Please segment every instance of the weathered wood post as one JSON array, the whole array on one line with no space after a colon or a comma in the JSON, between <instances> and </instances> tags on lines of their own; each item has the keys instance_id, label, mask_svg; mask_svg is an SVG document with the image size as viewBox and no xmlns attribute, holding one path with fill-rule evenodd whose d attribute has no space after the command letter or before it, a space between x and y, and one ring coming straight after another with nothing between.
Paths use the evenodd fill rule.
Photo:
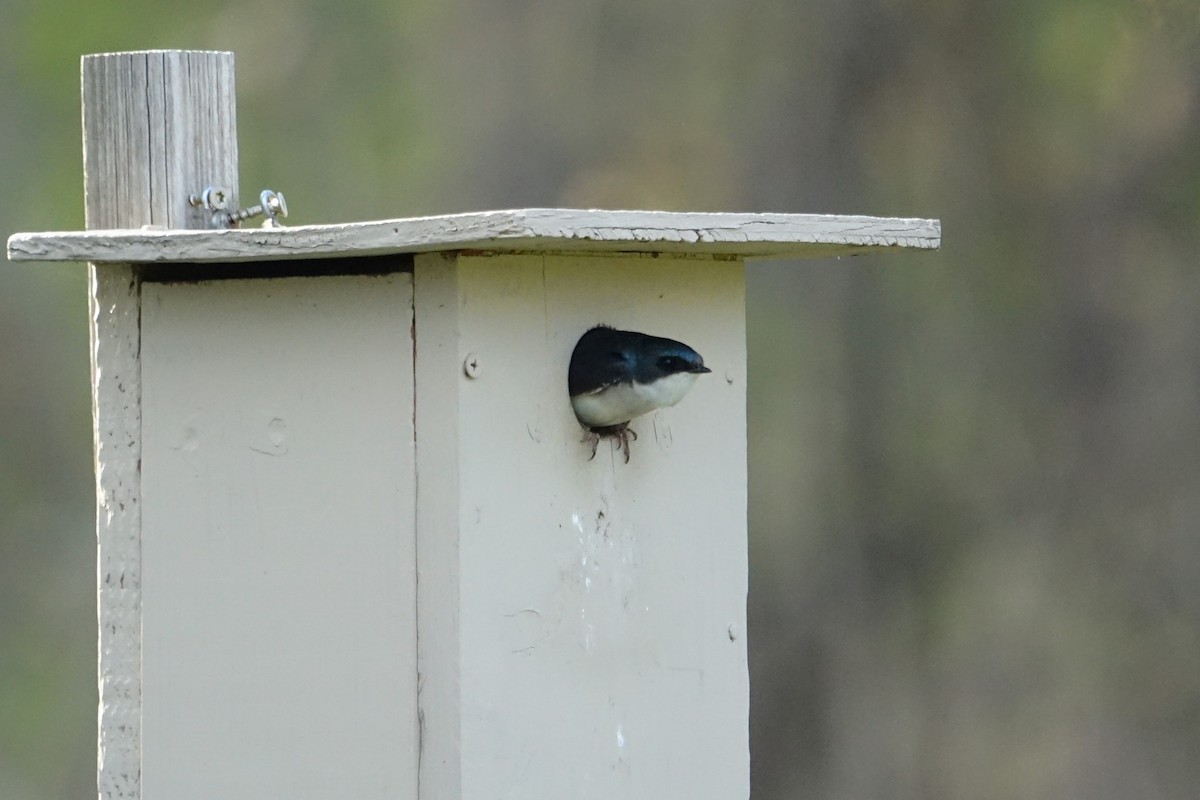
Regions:
<instances>
[{"instance_id":1,"label":"weathered wood post","mask_svg":"<svg viewBox=\"0 0 1200 800\"><path fill-rule=\"evenodd\" d=\"M82 107L86 227L90 229L138 228L151 225L167 228L206 228L207 218L187 203L187 186L228 186L235 204L238 172L233 53L154 51L95 55L82 58ZM98 737L99 790L102 797L137 797L141 746L141 443L141 366L139 360L140 278L132 264L89 265L91 353L98 513L99 728Z\"/></svg>"},{"instance_id":2,"label":"weathered wood post","mask_svg":"<svg viewBox=\"0 0 1200 800\"><path fill-rule=\"evenodd\" d=\"M187 199L213 185L236 188L231 62L228 54L136 53L84 59L88 224L87 232L19 234L9 240L10 259L92 261L101 643L100 790L104 798L399 798L483 800L499 797L747 798L749 791L748 736L744 258L864 253L877 247L936 248L937 221L777 214L691 214L533 209L295 228L203 230ZM628 464L603 445L593 459L567 397L566 368L579 335L600 321L694 344L712 370L683 403L634 422L639 437Z\"/></svg>"}]
</instances>

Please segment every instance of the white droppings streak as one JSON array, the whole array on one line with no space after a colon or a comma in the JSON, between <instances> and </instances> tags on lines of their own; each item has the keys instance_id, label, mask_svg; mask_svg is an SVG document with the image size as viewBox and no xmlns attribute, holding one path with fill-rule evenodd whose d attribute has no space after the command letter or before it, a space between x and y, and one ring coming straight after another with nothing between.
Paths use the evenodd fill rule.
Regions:
<instances>
[{"instance_id":1,"label":"white droppings streak","mask_svg":"<svg viewBox=\"0 0 1200 800\"><path fill-rule=\"evenodd\" d=\"M618 748L623 748L625 744L625 738L623 734L623 725L618 725L616 733L616 740Z\"/></svg>"}]
</instances>

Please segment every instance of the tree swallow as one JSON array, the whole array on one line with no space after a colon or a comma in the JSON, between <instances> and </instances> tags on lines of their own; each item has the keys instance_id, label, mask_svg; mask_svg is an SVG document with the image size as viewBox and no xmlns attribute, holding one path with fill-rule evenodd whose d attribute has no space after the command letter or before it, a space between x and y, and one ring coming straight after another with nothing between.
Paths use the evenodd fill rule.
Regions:
<instances>
[{"instance_id":1,"label":"tree swallow","mask_svg":"<svg viewBox=\"0 0 1200 800\"><path fill-rule=\"evenodd\" d=\"M660 408L672 406L679 402L691 388L699 375L710 372L699 353L687 345L674 340L599 325L587 331L576 344L569 364L568 385L572 406L578 419L590 432L593 459L601 436L616 438L629 462L629 436L638 437L628 426L630 420Z\"/></svg>"}]
</instances>

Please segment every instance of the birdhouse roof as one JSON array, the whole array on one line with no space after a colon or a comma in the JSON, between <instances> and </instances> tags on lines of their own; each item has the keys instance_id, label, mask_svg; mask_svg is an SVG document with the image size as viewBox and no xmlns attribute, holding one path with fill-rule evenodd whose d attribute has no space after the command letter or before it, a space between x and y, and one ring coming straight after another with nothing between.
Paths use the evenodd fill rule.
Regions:
<instances>
[{"instance_id":1,"label":"birdhouse roof","mask_svg":"<svg viewBox=\"0 0 1200 800\"><path fill-rule=\"evenodd\" d=\"M508 252L623 252L704 254L748 258L790 258L850 255L883 249L937 249L940 244L940 224L938 220L834 215L585 210L532 208L350 223L211 230L156 229L102 230L14 234L8 241L8 257L15 261L70 261L148 263L244 262L248 261L370 256L406 253L473 250Z\"/></svg>"}]
</instances>

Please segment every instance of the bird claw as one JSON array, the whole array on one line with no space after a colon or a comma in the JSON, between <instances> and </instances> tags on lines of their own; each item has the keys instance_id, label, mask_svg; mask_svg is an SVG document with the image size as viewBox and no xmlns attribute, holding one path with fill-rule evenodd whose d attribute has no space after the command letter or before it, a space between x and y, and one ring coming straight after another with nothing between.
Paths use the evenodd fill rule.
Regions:
<instances>
[{"instance_id":1,"label":"bird claw","mask_svg":"<svg viewBox=\"0 0 1200 800\"><path fill-rule=\"evenodd\" d=\"M624 454L624 462L629 464L630 458L630 445L629 434L633 433L634 439L637 438L635 433L624 427L617 435Z\"/></svg>"},{"instance_id":2,"label":"bird claw","mask_svg":"<svg viewBox=\"0 0 1200 800\"><path fill-rule=\"evenodd\" d=\"M588 429L584 437L581 441L586 442L591 444L591 452L588 460L594 460L598 447L599 442L601 438L600 434L591 429Z\"/></svg>"},{"instance_id":3,"label":"bird claw","mask_svg":"<svg viewBox=\"0 0 1200 800\"><path fill-rule=\"evenodd\" d=\"M623 452L625 464L630 461L630 436L636 441L638 437L637 433L628 427L628 422L617 425L586 429L587 433L582 441L591 443L592 449L589 459L593 461L601 438L612 438L616 440L615 445Z\"/></svg>"}]
</instances>

